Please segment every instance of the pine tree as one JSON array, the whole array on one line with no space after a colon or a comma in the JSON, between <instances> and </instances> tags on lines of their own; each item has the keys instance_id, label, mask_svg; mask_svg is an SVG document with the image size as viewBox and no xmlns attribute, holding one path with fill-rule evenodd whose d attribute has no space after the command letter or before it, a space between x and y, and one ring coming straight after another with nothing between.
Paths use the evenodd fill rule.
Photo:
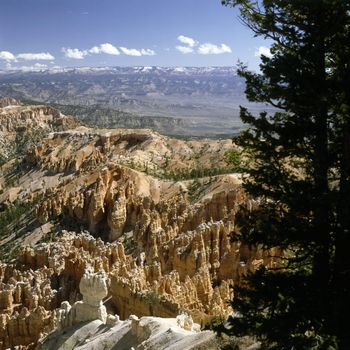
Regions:
<instances>
[{"instance_id":1,"label":"pine tree","mask_svg":"<svg viewBox=\"0 0 350 350\"><path fill-rule=\"evenodd\" d=\"M240 9L241 20L256 34L272 41L271 54L261 57L260 73L249 72L241 63L238 73L246 79L246 95L250 101L266 103L275 107L278 111L270 116L266 111L256 116L241 106L241 119L250 126L235 140L254 161L250 162L246 172L244 187L248 194L259 199L260 205L250 211L242 207L236 219L241 231L235 236L243 242L266 249L278 246L283 252L283 257L276 258L278 265L276 269L261 268L248 276L245 284L235 290L235 296L232 303L239 316L231 317L224 331L237 335L250 334L259 337L265 349L350 349L349 317L350 313L350 186L350 0L222 0L223 5L236 6Z\"/></svg>"}]
</instances>

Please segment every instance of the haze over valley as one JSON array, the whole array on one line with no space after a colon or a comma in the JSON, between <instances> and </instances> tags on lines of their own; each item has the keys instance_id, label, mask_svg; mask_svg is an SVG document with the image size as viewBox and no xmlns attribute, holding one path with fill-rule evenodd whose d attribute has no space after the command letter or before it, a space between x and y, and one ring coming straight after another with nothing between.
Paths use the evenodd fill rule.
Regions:
<instances>
[{"instance_id":1,"label":"haze over valley","mask_svg":"<svg viewBox=\"0 0 350 350\"><path fill-rule=\"evenodd\" d=\"M151 128L159 132L170 135L190 136L229 137L239 132L243 125L239 117L239 105L247 106L256 113L266 107L258 104L249 103L244 96L245 85L244 80L236 75L236 69L232 67L179 67L175 68L155 67L108 67L102 68L83 67L79 68L59 68L32 72L14 71L0 71L0 95L14 97L31 104L36 103L54 105L67 114L74 115L87 124L102 127L124 127Z\"/></svg>"}]
</instances>

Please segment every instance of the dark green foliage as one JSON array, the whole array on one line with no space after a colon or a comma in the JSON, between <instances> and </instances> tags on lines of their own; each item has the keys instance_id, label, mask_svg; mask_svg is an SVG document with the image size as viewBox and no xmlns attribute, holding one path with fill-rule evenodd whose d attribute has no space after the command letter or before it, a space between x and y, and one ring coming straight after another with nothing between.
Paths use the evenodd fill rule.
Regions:
<instances>
[{"instance_id":1,"label":"dark green foliage","mask_svg":"<svg viewBox=\"0 0 350 350\"><path fill-rule=\"evenodd\" d=\"M16 258L18 255L20 249L20 245L15 245L17 244L13 241L11 241L7 243L0 246L0 261L3 262L8 262Z\"/></svg>"},{"instance_id":2,"label":"dark green foliage","mask_svg":"<svg viewBox=\"0 0 350 350\"><path fill-rule=\"evenodd\" d=\"M14 229L9 227L10 224L16 224L16 223L22 215L26 214L31 207L31 205L27 204L13 204L8 207L4 210L0 212L0 237L10 234L13 230Z\"/></svg>"},{"instance_id":3,"label":"dark green foliage","mask_svg":"<svg viewBox=\"0 0 350 350\"><path fill-rule=\"evenodd\" d=\"M232 166L222 167L211 167L213 168L196 167L188 169L169 170L167 169L162 170L156 169L151 169L146 166L146 167L139 166L137 163L136 165L133 159L130 162L124 163L129 167L136 170L145 172L146 174L162 179L176 181L182 181L214 176L226 174L229 174L235 171L240 171L240 168L233 168Z\"/></svg>"},{"instance_id":4,"label":"dark green foliage","mask_svg":"<svg viewBox=\"0 0 350 350\"><path fill-rule=\"evenodd\" d=\"M137 248L137 244L131 236L130 238L126 238L123 243L126 254L130 254Z\"/></svg>"},{"instance_id":5,"label":"dark green foliage","mask_svg":"<svg viewBox=\"0 0 350 350\"><path fill-rule=\"evenodd\" d=\"M218 316L213 318L210 321L204 325L203 329L206 330L214 330L218 328L225 320L223 317L224 316Z\"/></svg>"},{"instance_id":6,"label":"dark green foliage","mask_svg":"<svg viewBox=\"0 0 350 350\"><path fill-rule=\"evenodd\" d=\"M48 133L46 130L38 128L39 129L30 129L23 132L17 132L16 136L15 145L15 149L14 156L15 154L18 158L18 155L25 155L28 150L39 143Z\"/></svg>"},{"instance_id":7,"label":"dark green foliage","mask_svg":"<svg viewBox=\"0 0 350 350\"><path fill-rule=\"evenodd\" d=\"M170 180L179 181L195 179L206 177L214 176L218 175L227 174L232 172L232 168L192 168L194 169L189 169L177 170L173 171L173 170L168 171L168 170L164 171L164 173L160 175L160 177L166 179Z\"/></svg>"},{"instance_id":8,"label":"dark green foliage","mask_svg":"<svg viewBox=\"0 0 350 350\"><path fill-rule=\"evenodd\" d=\"M229 150L231 151L226 151L224 155L225 159L225 161L229 164L233 165L233 166L237 167L240 165L241 161L241 156L239 151L235 150Z\"/></svg>"},{"instance_id":9,"label":"dark green foliage","mask_svg":"<svg viewBox=\"0 0 350 350\"><path fill-rule=\"evenodd\" d=\"M0 167L5 164L7 160L5 156L1 154L0 155Z\"/></svg>"},{"instance_id":10,"label":"dark green foliage","mask_svg":"<svg viewBox=\"0 0 350 350\"><path fill-rule=\"evenodd\" d=\"M160 294L152 290L150 291L148 291L143 297L144 302L149 305L156 305L160 303L161 299L161 298Z\"/></svg>"},{"instance_id":11,"label":"dark green foliage","mask_svg":"<svg viewBox=\"0 0 350 350\"><path fill-rule=\"evenodd\" d=\"M246 164L245 172L250 176L245 179L244 187L251 196L260 199L260 205L251 211L242 207L237 217L237 223L241 230L237 238L251 245L259 245L266 249L278 246L284 250L284 257L280 259L278 269L261 269L247 276L246 284L236 289L233 305L239 316L230 319L231 328L224 331L234 335L249 335L258 336L264 349L350 349L350 333L348 328L350 309L350 135L350 0L266 0L262 1L240 0L225 0L222 4L240 7L242 21L258 36L272 40L271 57L262 56L261 74L249 72L244 65L240 65L239 72L246 80L246 95L250 101L264 102L282 110L272 115L265 113L255 116L246 109L241 107L241 118L250 127L235 140L254 161Z\"/></svg>"},{"instance_id":12,"label":"dark green foliage","mask_svg":"<svg viewBox=\"0 0 350 350\"><path fill-rule=\"evenodd\" d=\"M150 289L147 293L142 296L142 298L145 304L149 305L149 310L151 315L155 315L157 314L156 309L160 306L161 302L161 295L155 291L151 290Z\"/></svg>"},{"instance_id":13,"label":"dark green foliage","mask_svg":"<svg viewBox=\"0 0 350 350\"><path fill-rule=\"evenodd\" d=\"M4 209L0 211L0 239L17 230L19 227L20 222L19 221L21 217L29 214L35 209L35 205L41 200L42 196L37 196L33 201L24 203L20 202L16 202L8 206Z\"/></svg>"},{"instance_id":14,"label":"dark green foliage","mask_svg":"<svg viewBox=\"0 0 350 350\"><path fill-rule=\"evenodd\" d=\"M15 257L21 245L16 244L16 241L12 239L6 243L6 239L12 234L14 239L19 238L28 231L30 223L32 223L35 219L35 207L42 199L42 195L37 195L32 201L24 202L16 201L13 203L6 206L2 206L0 209L0 241L4 239L3 243L0 247L0 261L9 261Z\"/></svg>"},{"instance_id":15,"label":"dark green foliage","mask_svg":"<svg viewBox=\"0 0 350 350\"><path fill-rule=\"evenodd\" d=\"M36 243L38 244L47 243L51 243L56 241L58 236L57 237L57 233L51 232L44 234L41 239Z\"/></svg>"},{"instance_id":16,"label":"dark green foliage","mask_svg":"<svg viewBox=\"0 0 350 350\"><path fill-rule=\"evenodd\" d=\"M225 152L224 157L226 162L230 168L232 172L242 172L242 169L244 169L248 160L246 158L243 162L242 157L242 151L241 151L234 149Z\"/></svg>"}]
</instances>

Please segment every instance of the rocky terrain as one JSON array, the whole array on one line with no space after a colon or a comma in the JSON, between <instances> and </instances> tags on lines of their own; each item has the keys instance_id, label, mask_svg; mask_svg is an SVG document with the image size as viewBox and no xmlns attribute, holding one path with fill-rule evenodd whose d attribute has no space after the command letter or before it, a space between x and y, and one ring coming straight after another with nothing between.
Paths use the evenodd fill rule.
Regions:
<instances>
[{"instance_id":1,"label":"rocky terrain","mask_svg":"<svg viewBox=\"0 0 350 350\"><path fill-rule=\"evenodd\" d=\"M175 318L143 317L139 318L131 314L126 321L121 321L119 315L108 314L106 308L103 304L103 298L107 296L108 292L106 276L104 272L93 273L87 269L80 281L79 288L84 300L75 302L72 306L66 301L62 303L60 309L56 311L57 331L40 340L37 350L53 350L94 349L98 350L119 349L169 349L178 350L186 348L197 349L218 349L218 343L213 332L209 331L201 331L199 325L194 323L192 317L183 312Z\"/></svg>"},{"instance_id":2,"label":"rocky terrain","mask_svg":"<svg viewBox=\"0 0 350 350\"><path fill-rule=\"evenodd\" d=\"M174 117L167 117L148 115L139 115L135 113L125 111L116 107L103 107L99 105L86 106L74 105L52 104L54 106L64 113L70 115L74 115L87 125L96 126L103 128L131 128L136 129L150 128L165 135L196 135L196 129L197 125L191 121L184 118Z\"/></svg>"},{"instance_id":3,"label":"rocky terrain","mask_svg":"<svg viewBox=\"0 0 350 350\"><path fill-rule=\"evenodd\" d=\"M3 159L0 174L0 246L2 257L0 268L0 349L20 346L24 349L34 349L40 338L58 328L57 311L64 300L72 304L82 299L78 286L86 270L106 274L106 306L109 313L118 314L121 320L127 320L130 315L173 318L185 311L201 326L207 325L215 318L225 317L231 313L229 302L232 298L231 285L239 284L244 273L262 264L273 265L272 256L279 252L271 252L267 255L230 240L237 230L234 217L238 207L255 205L254 201L247 199L240 186L240 177L227 162L225 155L235 147L230 140L182 140L166 137L148 129L95 129L80 125L75 118L66 116L51 107L35 106L25 107L8 100L0 110L1 150ZM32 137L40 129L39 137L32 138L33 142L15 156L11 149L11 141L24 133ZM124 324L126 334L135 321L130 320ZM92 324L92 329L98 328L99 324Z\"/></svg>"},{"instance_id":4,"label":"rocky terrain","mask_svg":"<svg viewBox=\"0 0 350 350\"><path fill-rule=\"evenodd\" d=\"M4 162L6 159L13 158L19 154L23 154L32 146L50 132L74 128L79 122L73 117L67 117L52 107L40 105L32 106L24 106L16 100L11 98L4 98L0 100L0 162Z\"/></svg>"}]
</instances>

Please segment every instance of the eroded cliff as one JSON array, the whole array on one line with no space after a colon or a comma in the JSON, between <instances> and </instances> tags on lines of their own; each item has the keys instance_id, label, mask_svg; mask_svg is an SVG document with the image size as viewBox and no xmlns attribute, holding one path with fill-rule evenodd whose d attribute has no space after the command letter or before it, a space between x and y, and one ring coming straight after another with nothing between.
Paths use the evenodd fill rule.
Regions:
<instances>
[{"instance_id":1,"label":"eroded cliff","mask_svg":"<svg viewBox=\"0 0 350 350\"><path fill-rule=\"evenodd\" d=\"M0 241L0 247L12 252L12 261L0 265L0 349L20 345L32 349L40 337L58 327L55 311L63 301L75 302L81 299L78 286L87 267L94 272L105 272L107 276L107 307L125 319L131 314L142 316L175 317L183 309L202 325L219 316L226 316L232 311L229 306L232 295L231 285L239 284L243 275L261 264L274 265L271 257L279 253L271 251L267 254L258 249L250 249L231 239L236 234L235 213L240 205L251 207L255 202L247 199L241 188L239 174L229 174L224 153L233 147L230 140L183 141L162 136L147 129L133 130L122 129L100 130L77 126L75 121L48 107L17 107L2 110L1 123L3 132L16 134L23 124L39 126L51 131L41 137L14 166L13 162L7 162L2 166L0 204L5 210L0 213L0 219L4 219L7 229ZM29 209L12 216L17 206ZM74 129L55 131L55 124ZM213 169L219 169L223 175L214 176ZM16 173L16 183L8 181ZM11 219L19 217L15 224Z\"/></svg>"}]
</instances>

